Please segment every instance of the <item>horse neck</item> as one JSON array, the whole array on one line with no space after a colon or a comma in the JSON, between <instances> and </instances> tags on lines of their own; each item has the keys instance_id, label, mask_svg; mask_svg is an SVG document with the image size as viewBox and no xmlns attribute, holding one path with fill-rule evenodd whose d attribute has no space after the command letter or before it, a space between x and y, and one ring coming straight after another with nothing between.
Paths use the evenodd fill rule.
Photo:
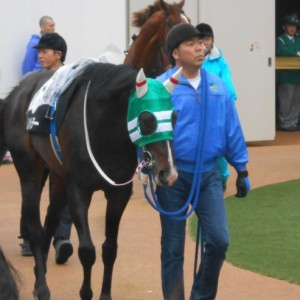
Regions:
<instances>
[{"instance_id":1,"label":"horse neck","mask_svg":"<svg viewBox=\"0 0 300 300\"><path fill-rule=\"evenodd\" d=\"M166 31L162 11L155 21L149 19L149 21L144 24L138 36L130 48L124 62L126 64L133 64L137 69L144 68L145 73L147 77L154 77L158 75L166 68L164 66L165 62L165 58L163 54L162 45L163 47ZM156 72L155 73L158 73L153 75L153 68L154 66L160 73Z\"/></svg>"}]
</instances>

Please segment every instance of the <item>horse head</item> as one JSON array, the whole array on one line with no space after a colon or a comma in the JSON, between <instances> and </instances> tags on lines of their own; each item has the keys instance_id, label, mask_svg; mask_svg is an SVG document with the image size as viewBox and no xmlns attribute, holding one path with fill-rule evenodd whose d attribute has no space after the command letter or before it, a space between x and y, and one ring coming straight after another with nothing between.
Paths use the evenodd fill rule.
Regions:
<instances>
[{"instance_id":1,"label":"horse head","mask_svg":"<svg viewBox=\"0 0 300 300\"><path fill-rule=\"evenodd\" d=\"M184 12L183 7L185 3L185 0L181 0L178 4L172 4L172 5L167 3L163 0L159 0L159 4L162 10L165 11L166 15L170 17L170 18L166 21L171 23L170 25L172 26L172 22L173 24L186 23L190 23L190 19L186 16Z\"/></svg>"},{"instance_id":2,"label":"horse head","mask_svg":"<svg viewBox=\"0 0 300 300\"><path fill-rule=\"evenodd\" d=\"M132 25L141 29L128 51L124 63L133 65L138 69L143 68L147 77L154 78L164 72L170 65L169 59L164 46L166 37L170 29L175 25L181 23L190 23L189 18L184 14L183 7L185 0L182 0L178 3L169 4L162 0L157 0L154 4L150 5L146 8L133 14L133 18Z\"/></svg>"},{"instance_id":3,"label":"horse head","mask_svg":"<svg viewBox=\"0 0 300 300\"><path fill-rule=\"evenodd\" d=\"M137 76L135 93L130 97L127 120L130 137L133 143L142 149L143 154L146 164L146 168L150 169L154 174L154 178L157 184L172 185L176 179L178 174L175 167L174 158L172 147L173 131L173 127L176 120L176 115L171 100L170 94L178 82L181 72L181 68L169 79L163 84L156 80L146 77L142 68Z\"/></svg>"}]
</instances>

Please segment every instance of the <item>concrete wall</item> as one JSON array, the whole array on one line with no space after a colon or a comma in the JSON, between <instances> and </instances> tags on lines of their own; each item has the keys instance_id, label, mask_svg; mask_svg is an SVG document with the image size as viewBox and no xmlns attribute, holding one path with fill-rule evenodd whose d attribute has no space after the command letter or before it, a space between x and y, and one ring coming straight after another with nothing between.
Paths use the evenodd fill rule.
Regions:
<instances>
[{"instance_id":1,"label":"concrete wall","mask_svg":"<svg viewBox=\"0 0 300 300\"><path fill-rule=\"evenodd\" d=\"M12 88L21 79L21 66L27 44L32 33L39 33L39 20L41 16L46 15L53 17L56 23L56 31L64 37L68 45L68 51L66 63L72 62L79 58L86 57L96 57L111 43L125 51L127 40L127 19L126 1L122 0L56 0L49 1L43 0L11 0L9 1L1 1L0 8L0 28L1 44L0 67L0 97L4 98Z\"/></svg>"}]
</instances>

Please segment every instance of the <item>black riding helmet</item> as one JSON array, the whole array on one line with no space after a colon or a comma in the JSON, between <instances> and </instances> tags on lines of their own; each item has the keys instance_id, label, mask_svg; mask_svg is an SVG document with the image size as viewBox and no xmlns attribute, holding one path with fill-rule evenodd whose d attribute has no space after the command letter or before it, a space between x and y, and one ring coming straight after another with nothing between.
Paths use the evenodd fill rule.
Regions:
<instances>
[{"instance_id":1,"label":"black riding helmet","mask_svg":"<svg viewBox=\"0 0 300 300\"><path fill-rule=\"evenodd\" d=\"M214 37L214 35L212 27L208 24L205 23L201 23L197 25L196 28L199 31L201 35L201 37Z\"/></svg>"},{"instance_id":2,"label":"black riding helmet","mask_svg":"<svg viewBox=\"0 0 300 300\"><path fill-rule=\"evenodd\" d=\"M61 61L64 62L66 57L67 51L67 45L65 41L59 34L55 33L47 33L42 36L38 44L32 48L41 49L51 49L55 51L60 51L62 52Z\"/></svg>"},{"instance_id":3,"label":"black riding helmet","mask_svg":"<svg viewBox=\"0 0 300 300\"><path fill-rule=\"evenodd\" d=\"M199 36L200 38L200 34L199 32L195 27L190 24L178 24L171 28L166 38L166 47L169 58L170 61L172 65L175 65L175 61L172 55L174 49L175 49L183 42L191 38Z\"/></svg>"}]
</instances>

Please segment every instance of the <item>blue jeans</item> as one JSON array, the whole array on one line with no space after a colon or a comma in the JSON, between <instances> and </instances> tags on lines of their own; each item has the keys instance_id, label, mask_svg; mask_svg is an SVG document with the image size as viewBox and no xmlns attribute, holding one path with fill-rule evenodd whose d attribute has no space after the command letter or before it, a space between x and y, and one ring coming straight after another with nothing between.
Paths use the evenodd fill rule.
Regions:
<instances>
[{"instance_id":1,"label":"blue jeans","mask_svg":"<svg viewBox=\"0 0 300 300\"><path fill-rule=\"evenodd\" d=\"M199 269L194 279L190 300L209 299L215 299L217 291L219 274L225 258L225 254L229 244L229 238L226 214L223 195L221 176L219 170L213 170L208 172L202 173L201 186L199 200L195 210L199 220L201 228L205 231L206 237L204 248L204 253L202 253ZM165 300L181 300L185 299L184 292L184 276L183 271L184 251L186 228L186 221L182 221L172 220L169 216L160 215L162 229L161 244L161 269L163 296ZM193 180L193 174L181 171L179 171L178 178L173 187L158 186L156 191L159 202L163 209L169 211L174 211L182 208L188 198L191 188Z\"/></svg>"}]
</instances>

